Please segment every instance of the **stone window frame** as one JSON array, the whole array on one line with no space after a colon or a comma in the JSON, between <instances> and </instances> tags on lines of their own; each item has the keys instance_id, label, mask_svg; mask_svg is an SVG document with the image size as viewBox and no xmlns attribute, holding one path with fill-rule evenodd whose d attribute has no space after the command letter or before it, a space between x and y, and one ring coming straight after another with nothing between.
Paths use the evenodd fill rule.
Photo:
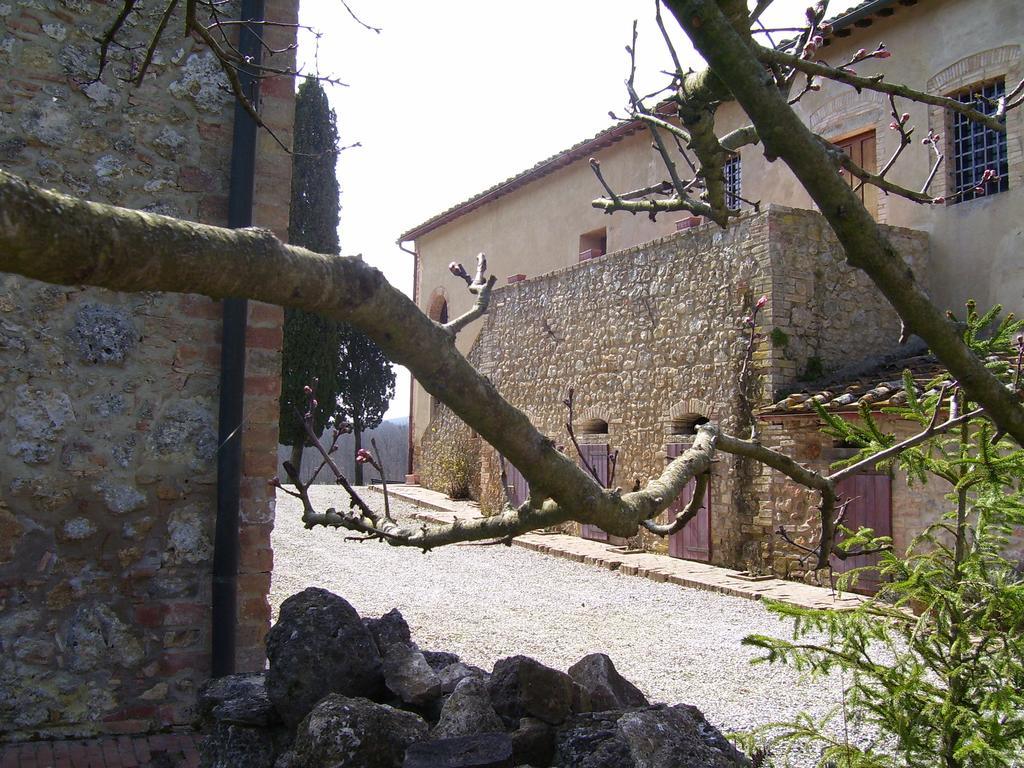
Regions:
<instances>
[{"instance_id":1,"label":"stone window frame","mask_svg":"<svg viewBox=\"0 0 1024 768\"><path fill-rule=\"evenodd\" d=\"M981 51L958 60L934 74L926 83L926 92L946 96L954 96L971 88L1003 79L1008 89L1024 78L1024 56L1020 45L1005 45ZM937 176L930 190L934 197L949 197L952 192L954 169L952 161L953 117L949 111L937 106L928 106L928 123L930 130L941 134L945 166ZM1009 190L1014 190L1024 185L1024 116L1020 108L1007 113L1006 124L1008 175ZM999 195L987 195L956 203L961 206L974 204ZM946 206L954 204L947 200Z\"/></svg>"},{"instance_id":2,"label":"stone window frame","mask_svg":"<svg viewBox=\"0 0 1024 768\"><path fill-rule=\"evenodd\" d=\"M812 131L832 143L837 143L871 131L875 133L875 169L883 167L886 160L898 147L899 137L897 132L880 130L890 121L890 106L886 95L874 91L858 93L852 88L830 99L808 115L807 124ZM882 224L888 223L889 214L889 195L878 193L876 197L875 221Z\"/></svg>"}]
</instances>

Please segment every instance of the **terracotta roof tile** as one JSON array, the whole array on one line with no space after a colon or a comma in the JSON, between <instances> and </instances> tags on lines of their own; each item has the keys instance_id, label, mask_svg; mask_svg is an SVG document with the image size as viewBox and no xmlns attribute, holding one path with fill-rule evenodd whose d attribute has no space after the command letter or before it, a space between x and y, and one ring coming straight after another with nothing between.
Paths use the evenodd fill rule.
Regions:
<instances>
[{"instance_id":1,"label":"terracotta roof tile","mask_svg":"<svg viewBox=\"0 0 1024 768\"><path fill-rule=\"evenodd\" d=\"M910 370L918 397L936 394L939 388L932 385L935 380L949 375L944 366L931 354L920 354L884 362L856 373L809 383L784 396L776 402L759 410L759 415L763 417L782 415L813 414L815 409L811 403L819 403L830 412L856 412L862 404L870 405L873 411L886 407L906 405L906 397L902 377L904 370ZM989 361L994 361L999 358L993 357Z\"/></svg>"}]
</instances>

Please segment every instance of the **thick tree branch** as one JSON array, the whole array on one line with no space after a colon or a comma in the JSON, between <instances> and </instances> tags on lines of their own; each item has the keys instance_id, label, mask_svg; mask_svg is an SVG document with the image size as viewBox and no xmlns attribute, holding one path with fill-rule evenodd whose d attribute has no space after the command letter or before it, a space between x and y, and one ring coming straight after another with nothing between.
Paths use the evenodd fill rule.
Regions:
<instances>
[{"instance_id":1,"label":"thick tree branch","mask_svg":"<svg viewBox=\"0 0 1024 768\"><path fill-rule=\"evenodd\" d=\"M848 185L840 176L820 171L829 164L827 153L814 135L789 106L784 95L768 84L761 56L764 49L738 34L712 0L666 0L666 3L718 78L729 83L729 88L755 126L768 154L783 159L825 216L844 249L848 263L864 271L886 297L910 331L919 335L969 394L1004 431L1024 446L1024 411L1016 394L1009 391L967 347L957 330L933 304L917 283L914 275ZM913 99L914 93L895 93Z\"/></svg>"},{"instance_id":2,"label":"thick tree branch","mask_svg":"<svg viewBox=\"0 0 1024 768\"><path fill-rule=\"evenodd\" d=\"M682 512L669 524L658 524L646 519L641 524L649 531L660 536L670 536L682 530L689 521L694 518L703 506L708 483L708 475L704 474L696 477L695 487L692 498Z\"/></svg>"},{"instance_id":3,"label":"thick tree branch","mask_svg":"<svg viewBox=\"0 0 1024 768\"><path fill-rule=\"evenodd\" d=\"M644 491L623 495L605 489L561 453L455 349L448 331L425 316L409 298L389 285L380 272L357 258L328 256L284 244L269 231L257 229L231 230L83 200L37 187L0 170L0 270L56 284L97 286L120 291L155 291L205 294L212 298L239 297L302 309L352 324L370 336L393 362L407 366L426 391L444 402L472 428L522 471L536 497L548 499L541 512L518 510L495 519L464 526L462 532L441 529L430 534L398 534L387 520L374 524L363 509L351 515L335 512L327 518L310 517L310 524L349 523L348 528L365 533L380 532L394 544L413 536L416 546L435 546L453 541L505 537L572 519L594 524L615 535L633 536L640 522L665 509L693 475L710 469L715 431L705 427L692 448Z\"/></svg>"}]
</instances>

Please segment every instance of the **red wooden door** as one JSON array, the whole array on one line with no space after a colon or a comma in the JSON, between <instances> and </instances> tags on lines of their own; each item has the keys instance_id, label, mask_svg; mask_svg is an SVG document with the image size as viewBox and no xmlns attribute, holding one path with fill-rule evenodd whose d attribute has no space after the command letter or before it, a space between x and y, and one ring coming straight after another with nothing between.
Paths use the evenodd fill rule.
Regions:
<instances>
[{"instance_id":1,"label":"red wooden door","mask_svg":"<svg viewBox=\"0 0 1024 768\"><path fill-rule=\"evenodd\" d=\"M877 536L892 536L891 489L891 479L888 473L860 473L841 480L836 487L839 504L849 501L842 525L854 531L863 527L871 528ZM835 572L843 572L877 563L880 555L874 554L840 559L833 556L832 565ZM876 592L881 581L877 571L870 570L860 574L853 591L870 594ZM839 534L837 541L842 540Z\"/></svg>"},{"instance_id":2,"label":"red wooden door","mask_svg":"<svg viewBox=\"0 0 1024 768\"><path fill-rule=\"evenodd\" d=\"M513 506L517 507L527 500L529 496L529 485L519 470L506 460L504 460L504 465L508 492L507 497L510 499Z\"/></svg>"},{"instance_id":3,"label":"red wooden door","mask_svg":"<svg viewBox=\"0 0 1024 768\"><path fill-rule=\"evenodd\" d=\"M584 444L579 447L587 463L594 471L600 484L604 487L608 486L609 454L609 444ZM583 524L581 528L581 536L586 539L609 542L609 535L597 525Z\"/></svg>"},{"instance_id":4,"label":"red wooden door","mask_svg":"<svg viewBox=\"0 0 1024 768\"><path fill-rule=\"evenodd\" d=\"M690 520L681 531L669 537L669 555L677 558L709 562L711 554L711 490L710 482L702 505L695 517ZM666 512L669 520L673 521L692 499L697 480L692 479ZM670 459L674 459L683 453L687 446L680 444L669 444L667 453Z\"/></svg>"}]
</instances>

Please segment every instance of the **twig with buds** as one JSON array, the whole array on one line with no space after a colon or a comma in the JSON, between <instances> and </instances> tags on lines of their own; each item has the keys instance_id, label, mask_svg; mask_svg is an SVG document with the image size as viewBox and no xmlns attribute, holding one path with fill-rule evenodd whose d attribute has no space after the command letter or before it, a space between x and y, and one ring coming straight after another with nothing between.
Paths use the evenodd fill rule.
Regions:
<instances>
[{"instance_id":1,"label":"twig with buds","mask_svg":"<svg viewBox=\"0 0 1024 768\"><path fill-rule=\"evenodd\" d=\"M470 292L477 297L473 308L443 326L453 337L464 327L486 313L492 290L498 279L494 276L486 277L487 265L485 253L480 253L477 257L477 269L475 277L471 277L462 264L457 262L452 262L449 266L449 271L455 276L465 281Z\"/></svg>"}]
</instances>

